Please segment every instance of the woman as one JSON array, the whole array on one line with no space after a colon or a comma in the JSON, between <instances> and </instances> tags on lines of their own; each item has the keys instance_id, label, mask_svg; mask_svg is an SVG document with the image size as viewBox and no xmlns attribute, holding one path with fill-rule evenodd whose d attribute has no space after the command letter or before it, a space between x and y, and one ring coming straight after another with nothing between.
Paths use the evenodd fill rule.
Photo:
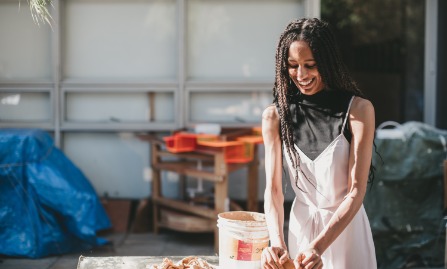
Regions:
<instances>
[{"instance_id":1,"label":"woman","mask_svg":"<svg viewBox=\"0 0 447 269\"><path fill-rule=\"evenodd\" d=\"M266 181L264 209L269 230L271 246L263 250L261 259L263 268L280 268L288 260L289 252L296 268L355 269L372 269L377 267L376 263L374 245L368 219L362 204L367 186L372 154L375 124L373 105L365 99L348 72L340 57L340 53L328 24L318 19L301 19L290 22L280 37L276 53L276 77L273 91L275 103L264 110L262 117L262 132L264 136ZM284 240L283 228L284 216L282 183L283 155L287 162L292 186L296 195L291 210L289 224L288 249Z\"/></svg>"}]
</instances>

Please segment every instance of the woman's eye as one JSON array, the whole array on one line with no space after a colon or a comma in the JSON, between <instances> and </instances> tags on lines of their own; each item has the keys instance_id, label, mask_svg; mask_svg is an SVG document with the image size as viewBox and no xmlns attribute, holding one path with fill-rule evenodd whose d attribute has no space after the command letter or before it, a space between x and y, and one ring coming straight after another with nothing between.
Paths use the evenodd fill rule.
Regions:
<instances>
[{"instance_id":1,"label":"woman's eye","mask_svg":"<svg viewBox=\"0 0 447 269\"><path fill-rule=\"evenodd\" d=\"M305 65L304 67L308 69L311 69L316 68L316 64L312 64L314 65ZM296 65L289 65L288 67L291 69L296 69L300 66Z\"/></svg>"}]
</instances>

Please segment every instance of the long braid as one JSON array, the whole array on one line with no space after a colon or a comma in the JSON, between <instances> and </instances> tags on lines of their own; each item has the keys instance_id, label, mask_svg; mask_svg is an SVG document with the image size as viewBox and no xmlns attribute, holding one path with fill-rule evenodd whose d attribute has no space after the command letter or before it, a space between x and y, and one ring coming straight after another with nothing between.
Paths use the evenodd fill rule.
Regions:
<instances>
[{"instance_id":1,"label":"long braid","mask_svg":"<svg viewBox=\"0 0 447 269\"><path fill-rule=\"evenodd\" d=\"M273 90L275 98L275 102L278 108L280 119L281 139L290 158L293 167L297 172L295 176L295 183L298 188L301 189L298 185L298 173L302 172L303 176L308 180L307 176L301 171L301 161L300 156L294 146L294 139L291 121L291 116L289 108L289 100L288 95L290 95L290 88L287 61L282 60L288 58L288 50L292 42L296 40L298 36L294 29L295 29L302 24L299 22L293 22L287 26L285 31L280 37L279 44L276 53L276 73L275 86Z\"/></svg>"},{"instance_id":2,"label":"long braid","mask_svg":"<svg viewBox=\"0 0 447 269\"><path fill-rule=\"evenodd\" d=\"M317 64L318 70L327 89L331 90L344 91L349 92L357 96L364 97L357 85L350 75L345 65L342 60L340 51L337 45L335 37L327 23L318 19L314 18L312 19L302 19L291 21L280 36L276 51L275 80L273 91L274 101L278 109L280 120L280 137L286 151L291 161L293 168L296 172L295 179L295 185L302 190L298 185L299 175L300 172L306 180L316 187L315 183L308 178L301 167L301 159L294 145L294 137L290 109L289 110L290 100L289 96L295 94L296 89L293 83L289 83L290 79L288 71L288 53L290 45L295 41L304 41L308 43Z\"/></svg>"},{"instance_id":3,"label":"long braid","mask_svg":"<svg viewBox=\"0 0 447 269\"><path fill-rule=\"evenodd\" d=\"M308 42L318 66L318 70L321 75L326 86L330 89L332 89L350 92L361 97L365 97L359 89L357 85L350 75L348 70L342 59L340 50L337 44L337 40L330 27L327 23L316 19L308 19L306 24L303 28L301 40L308 41Z\"/></svg>"}]
</instances>

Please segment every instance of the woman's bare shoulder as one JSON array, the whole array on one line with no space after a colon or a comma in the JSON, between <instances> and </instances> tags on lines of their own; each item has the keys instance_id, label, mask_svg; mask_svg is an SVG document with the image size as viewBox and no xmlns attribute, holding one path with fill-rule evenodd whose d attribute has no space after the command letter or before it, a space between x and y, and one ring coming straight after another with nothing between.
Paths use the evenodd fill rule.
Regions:
<instances>
[{"instance_id":1,"label":"woman's bare shoulder","mask_svg":"<svg viewBox=\"0 0 447 269\"><path fill-rule=\"evenodd\" d=\"M278 121L279 119L279 115L276 106L273 104L271 104L263 111L262 116L263 121Z\"/></svg>"},{"instance_id":2,"label":"woman's bare shoulder","mask_svg":"<svg viewBox=\"0 0 447 269\"><path fill-rule=\"evenodd\" d=\"M352 104L350 112L350 117L351 129L353 132L353 134L360 130L361 130L360 134L365 133L363 132L369 133L373 133L375 128L375 112L373 104L368 100L364 98L359 97L355 97Z\"/></svg>"},{"instance_id":3,"label":"woman's bare shoulder","mask_svg":"<svg viewBox=\"0 0 447 269\"><path fill-rule=\"evenodd\" d=\"M262 116L262 131L264 138L264 142L272 140L278 134L279 128L279 115L277 109L275 105L270 105L263 111Z\"/></svg>"},{"instance_id":4,"label":"woman's bare shoulder","mask_svg":"<svg viewBox=\"0 0 447 269\"><path fill-rule=\"evenodd\" d=\"M369 117L374 116L374 107L372 103L367 99L360 97L356 96L352 102L351 113L351 115L358 119L361 119L365 117Z\"/></svg>"},{"instance_id":5,"label":"woman's bare shoulder","mask_svg":"<svg viewBox=\"0 0 447 269\"><path fill-rule=\"evenodd\" d=\"M354 113L358 113L362 114L367 113L374 113L374 107L372 103L367 99L360 97L356 96L358 97L355 97L352 103L351 112Z\"/></svg>"}]
</instances>

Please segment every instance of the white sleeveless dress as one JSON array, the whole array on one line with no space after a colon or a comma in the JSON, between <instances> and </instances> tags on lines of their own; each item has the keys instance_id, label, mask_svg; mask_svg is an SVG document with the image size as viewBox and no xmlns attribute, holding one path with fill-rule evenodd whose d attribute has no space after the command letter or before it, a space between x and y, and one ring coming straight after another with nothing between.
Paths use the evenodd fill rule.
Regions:
<instances>
[{"instance_id":1,"label":"white sleeveless dress","mask_svg":"<svg viewBox=\"0 0 447 269\"><path fill-rule=\"evenodd\" d=\"M311 183L299 173L299 186L302 190L298 189L295 184L295 176L296 172L291 165L289 155L285 154L289 169L292 186L296 195L291 210L289 223L288 246L291 258L295 258L298 253L307 249L309 244L322 230L326 226L336 210L348 192L348 165L350 145L343 134L353 97L350 102L341 132L313 161L309 158L295 145L301 160L301 167ZM368 219L363 204L360 209L347 227L337 238L322 255L323 269L373 269L377 268L374 244Z\"/></svg>"}]
</instances>

